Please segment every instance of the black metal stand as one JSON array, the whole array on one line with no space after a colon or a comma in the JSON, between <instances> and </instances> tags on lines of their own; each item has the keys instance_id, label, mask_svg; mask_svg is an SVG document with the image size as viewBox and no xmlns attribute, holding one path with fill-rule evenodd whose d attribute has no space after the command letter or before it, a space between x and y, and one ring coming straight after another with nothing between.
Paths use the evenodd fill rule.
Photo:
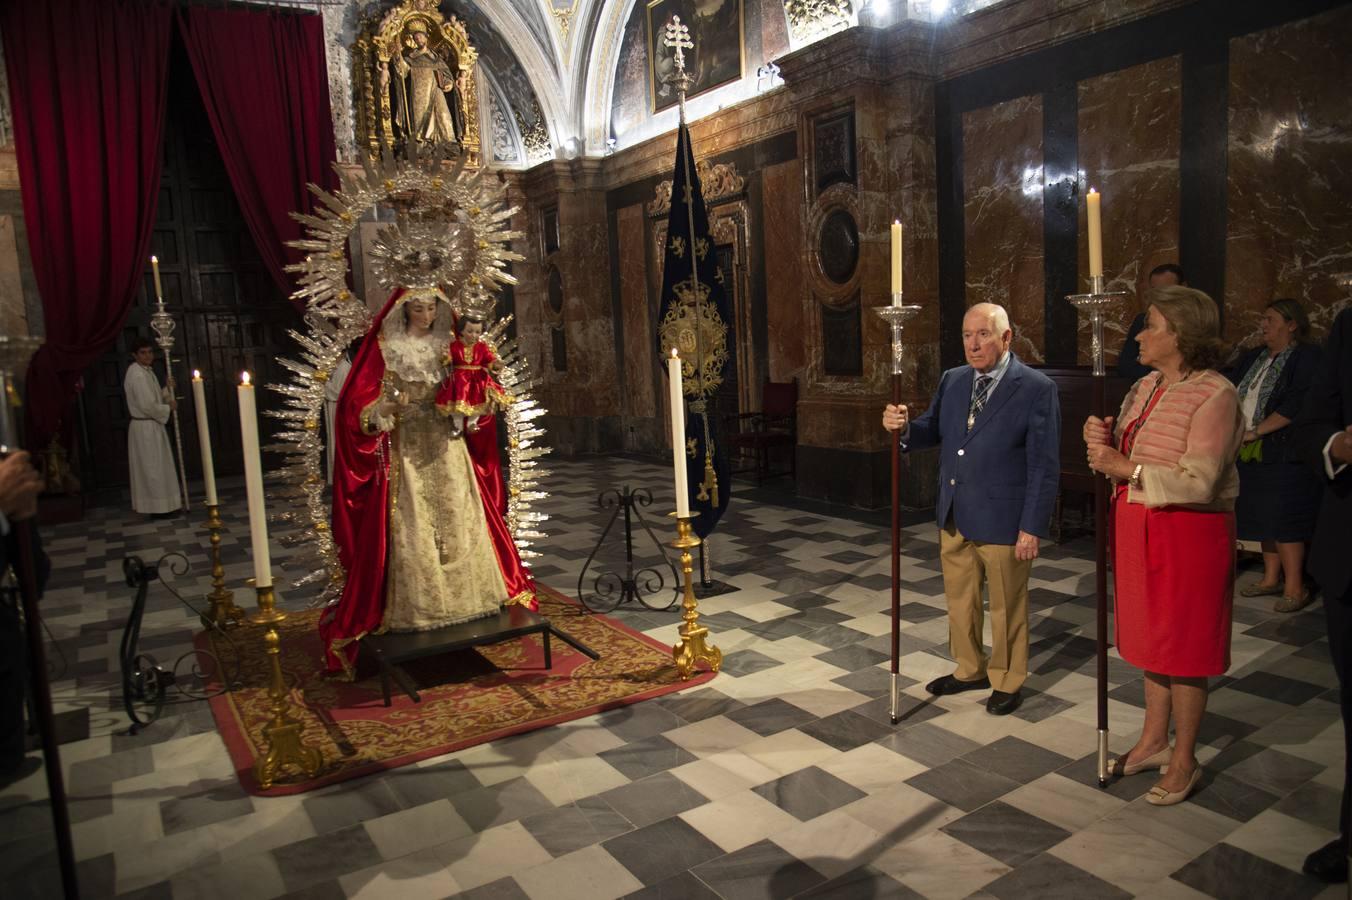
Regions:
<instances>
[{"instance_id":1,"label":"black metal stand","mask_svg":"<svg viewBox=\"0 0 1352 900\"><path fill-rule=\"evenodd\" d=\"M699 578L694 587L694 592L697 599L703 600L739 590L736 586L709 577L709 564L706 555L706 547L708 543L708 537L700 541L698 549L699 563L698 561Z\"/></svg>"},{"instance_id":2,"label":"black metal stand","mask_svg":"<svg viewBox=\"0 0 1352 900\"><path fill-rule=\"evenodd\" d=\"M18 552L14 565L25 627L30 675L30 697L36 712L35 718L40 735L64 896L70 900L78 900L79 894L75 857L62 768L41 632L41 620L37 607L39 593L33 520L13 522Z\"/></svg>"},{"instance_id":3,"label":"black metal stand","mask_svg":"<svg viewBox=\"0 0 1352 900\"><path fill-rule=\"evenodd\" d=\"M674 607L679 597L680 579L676 569L642 515L641 508L651 505L653 499L650 491L644 488L632 489L626 484L621 490L611 489L598 494L597 502L600 509L613 508L611 516L579 574L577 593L579 602L591 612L604 613L612 611L624 601L636 601L652 611L665 611ZM673 591L670 601L661 607L650 604L643 595L655 595L665 588L665 580L662 572L650 567L634 571L633 521L635 517L671 570ZM624 574L613 571L603 572L594 578L592 595L584 594L583 587L587 573L621 512L624 516L626 567Z\"/></svg>"},{"instance_id":4,"label":"black metal stand","mask_svg":"<svg viewBox=\"0 0 1352 900\"><path fill-rule=\"evenodd\" d=\"M384 706L392 706L391 679L415 702L422 702L414 683L402 669L403 663L430 656L436 656L535 634L542 637L545 670L552 668L551 637L556 637L593 660L600 659L600 654L553 625L550 620L519 605L513 605L502 610L496 615L425 631L370 634L361 639L362 648L371 650L379 666Z\"/></svg>"},{"instance_id":5,"label":"black metal stand","mask_svg":"<svg viewBox=\"0 0 1352 900\"><path fill-rule=\"evenodd\" d=\"M127 585L137 590L121 639L119 655L121 670L124 708L131 722L127 733L133 736L159 718L167 701L168 688L172 686L187 700L204 700L228 691L238 683L239 653L235 654L235 670L227 677L222 677L220 689L210 691L195 690L191 685L206 682L209 673L200 665L204 660L209 662L211 671L224 675L219 659L213 651L195 648L180 655L169 670L161 667L153 655L138 653L137 647L150 582L158 580L186 606L201 616L204 612L195 608L161 578L160 568L167 564L171 574L182 575L188 571L187 559L179 553L167 553L150 567L137 556L124 557L123 570ZM203 618L208 630L213 630L233 646L233 639L221 628ZM190 673L180 672L180 668L190 656L194 662Z\"/></svg>"}]
</instances>

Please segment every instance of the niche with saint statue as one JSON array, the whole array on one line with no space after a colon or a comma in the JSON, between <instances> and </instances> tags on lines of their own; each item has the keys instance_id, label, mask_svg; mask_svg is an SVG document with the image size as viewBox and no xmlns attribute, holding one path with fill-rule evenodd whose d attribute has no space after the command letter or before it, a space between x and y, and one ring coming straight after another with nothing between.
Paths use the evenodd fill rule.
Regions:
<instances>
[{"instance_id":1,"label":"niche with saint statue","mask_svg":"<svg viewBox=\"0 0 1352 900\"><path fill-rule=\"evenodd\" d=\"M477 96L477 52L469 41L466 25L454 16L445 16L439 11L436 0L406 0L388 11L371 16L364 22L351 49L357 113L356 128L359 148L374 160L388 153L405 158L409 142L415 143L418 151L438 147L449 155L463 154L469 167L479 167L481 146Z\"/></svg>"}]
</instances>

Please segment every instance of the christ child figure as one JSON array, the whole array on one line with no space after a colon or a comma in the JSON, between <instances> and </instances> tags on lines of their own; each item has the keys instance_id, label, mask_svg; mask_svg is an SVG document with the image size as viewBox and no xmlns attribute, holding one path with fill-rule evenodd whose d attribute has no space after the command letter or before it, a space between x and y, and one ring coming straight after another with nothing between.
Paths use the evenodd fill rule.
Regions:
<instances>
[{"instance_id":1,"label":"christ child figure","mask_svg":"<svg viewBox=\"0 0 1352 900\"><path fill-rule=\"evenodd\" d=\"M448 383L437 402L443 414L451 416L453 435L468 433L472 434L479 430L482 417L494 415L508 406L512 400L493 375L502 369L503 365L486 341L482 340L484 325L482 320L463 316L457 324L458 337L451 343L449 353L450 373Z\"/></svg>"}]
</instances>

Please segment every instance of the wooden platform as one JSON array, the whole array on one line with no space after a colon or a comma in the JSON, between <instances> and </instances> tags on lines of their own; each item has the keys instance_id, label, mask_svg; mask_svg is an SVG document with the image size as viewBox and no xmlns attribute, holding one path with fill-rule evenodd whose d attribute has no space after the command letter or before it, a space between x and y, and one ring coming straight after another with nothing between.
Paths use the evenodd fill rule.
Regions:
<instances>
[{"instance_id":1,"label":"wooden platform","mask_svg":"<svg viewBox=\"0 0 1352 900\"><path fill-rule=\"evenodd\" d=\"M432 630L367 635L360 644L372 653L379 665L384 705L391 706L390 682L392 678L414 702L421 702L420 695L400 665L414 660L501 642L534 634L543 635L544 668L552 668L551 637L556 637L593 659L599 659L599 654L570 636L554 627L548 619L519 605L512 605L502 609L498 614Z\"/></svg>"}]
</instances>

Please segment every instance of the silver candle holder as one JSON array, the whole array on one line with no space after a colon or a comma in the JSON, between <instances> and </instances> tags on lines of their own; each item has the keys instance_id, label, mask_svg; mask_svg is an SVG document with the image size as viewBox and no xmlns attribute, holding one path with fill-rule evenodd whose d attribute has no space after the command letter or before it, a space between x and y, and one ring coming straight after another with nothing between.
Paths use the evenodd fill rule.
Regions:
<instances>
[{"instance_id":1,"label":"silver candle holder","mask_svg":"<svg viewBox=\"0 0 1352 900\"><path fill-rule=\"evenodd\" d=\"M1107 532L1108 484L1106 479L1094 478L1096 556L1097 658L1097 682L1098 729L1097 772L1100 787L1106 787L1108 780L1107 762L1109 737L1107 703ZM1105 312L1130 295L1124 291L1106 291L1104 275L1090 276L1090 292L1083 294L1068 295L1066 299L1081 313L1088 315L1092 329L1091 343L1092 375L1091 414L1103 420L1106 413L1106 375L1104 362L1103 321Z\"/></svg>"},{"instance_id":2,"label":"silver candle holder","mask_svg":"<svg viewBox=\"0 0 1352 900\"><path fill-rule=\"evenodd\" d=\"M175 395L176 383L173 378L173 373L171 352L175 342L174 335L176 324L171 314L167 313L162 296L157 296L157 308L150 318L150 325L156 336L156 344L163 350L166 369L166 376L171 394ZM191 509L186 481L186 473L179 417L176 406L171 412L177 455L179 481L184 511Z\"/></svg>"},{"instance_id":3,"label":"silver candle holder","mask_svg":"<svg viewBox=\"0 0 1352 900\"><path fill-rule=\"evenodd\" d=\"M890 718L893 725L899 721L900 582L900 542L901 538L900 469L901 450L899 440L892 442L891 472L892 528L891 664L890 693ZM891 403L898 406L902 400L902 383L904 346L902 338L905 324L921 312L920 305L905 305L903 292L891 293L891 302L888 306L875 307L873 311L891 327Z\"/></svg>"}]
</instances>

